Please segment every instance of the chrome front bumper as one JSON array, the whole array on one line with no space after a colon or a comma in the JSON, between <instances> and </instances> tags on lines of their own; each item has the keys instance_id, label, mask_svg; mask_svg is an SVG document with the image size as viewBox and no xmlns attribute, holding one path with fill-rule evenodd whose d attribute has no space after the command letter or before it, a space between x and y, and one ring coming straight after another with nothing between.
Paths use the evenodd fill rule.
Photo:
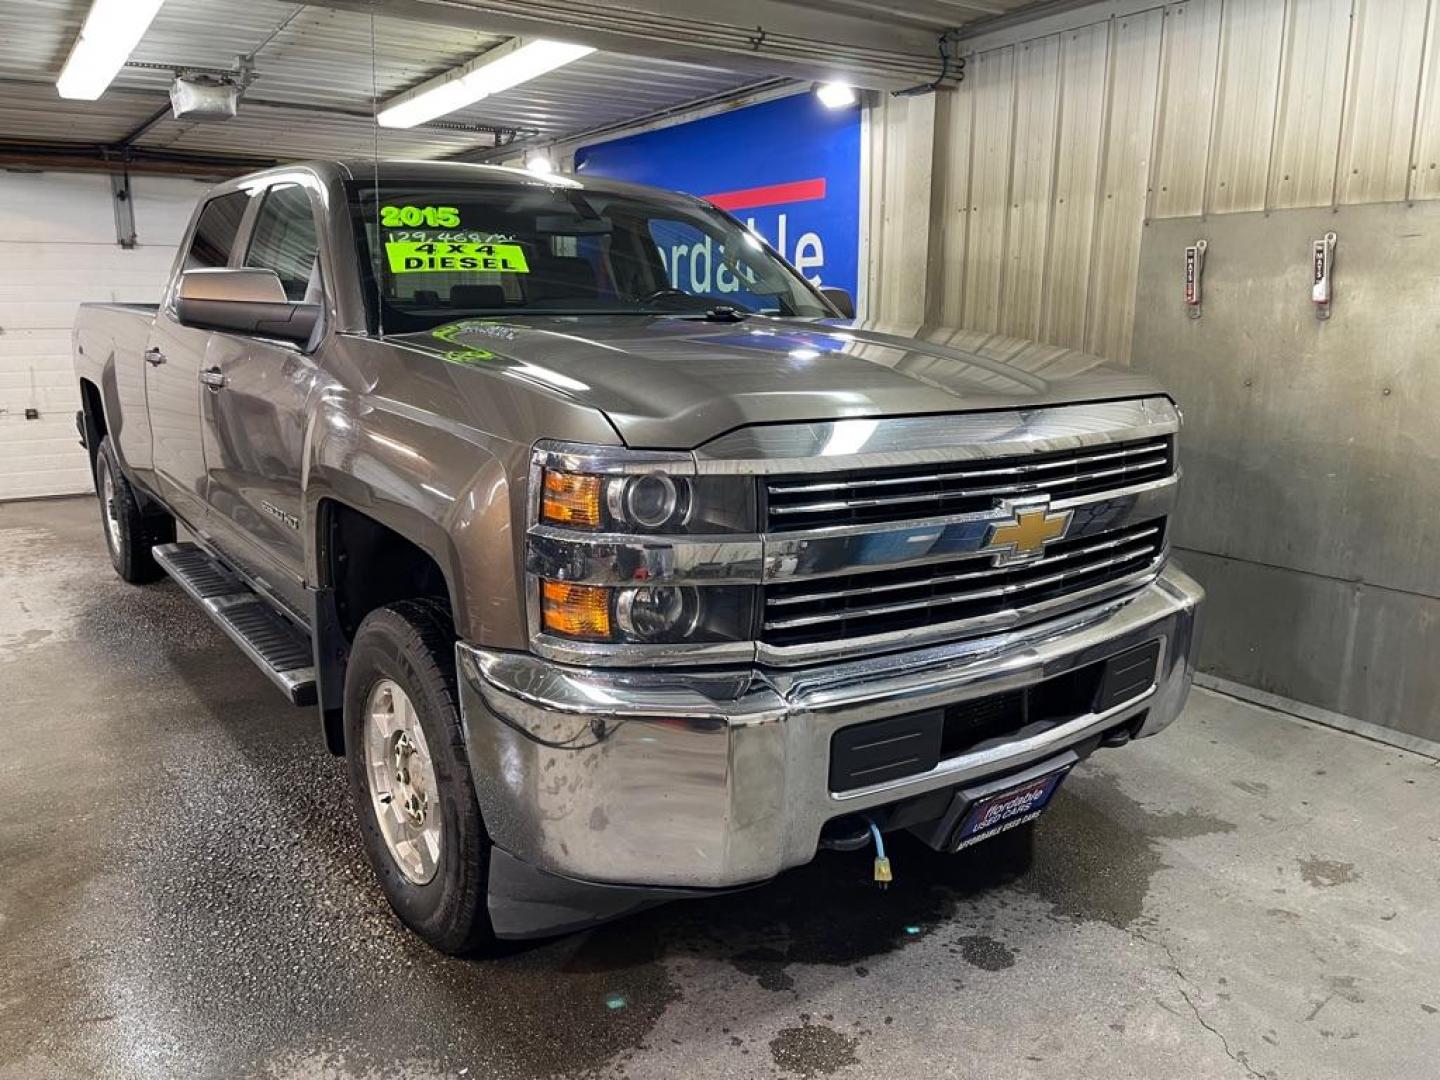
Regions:
<instances>
[{"instance_id":1,"label":"chrome front bumper","mask_svg":"<svg viewBox=\"0 0 1440 1080\"><path fill-rule=\"evenodd\" d=\"M1141 736L1159 732L1179 715L1192 679L1196 614L1204 593L1192 579L1172 566L1152 584L1130 595L1021 630L937 647L802 670L746 669L738 671L606 670L563 666L534 656L458 646L463 715L479 803L491 836L503 851L541 872L589 882L684 888L726 888L760 881L814 858L823 826L832 818L1005 772L1057 753L1145 714ZM830 738L841 727L1023 687L1156 639L1162 643L1156 679L1150 689L1104 714L1087 714L1041 734L946 760L922 774L839 794L829 791Z\"/></svg>"}]
</instances>

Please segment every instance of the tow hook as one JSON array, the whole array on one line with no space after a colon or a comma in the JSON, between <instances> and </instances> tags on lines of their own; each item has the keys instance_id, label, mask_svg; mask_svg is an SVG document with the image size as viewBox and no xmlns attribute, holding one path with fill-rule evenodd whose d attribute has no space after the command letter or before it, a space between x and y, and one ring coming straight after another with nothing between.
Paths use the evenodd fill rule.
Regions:
<instances>
[{"instance_id":1,"label":"tow hook","mask_svg":"<svg viewBox=\"0 0 1440 1080\"><path fill-rule=\"evenodd\" d=\"M1129 724L1111 729L1102 736L1101 745L1107 748L1117 748L1126 745L1133 737L1131 728Z\"/></svg>"}]
</instances>

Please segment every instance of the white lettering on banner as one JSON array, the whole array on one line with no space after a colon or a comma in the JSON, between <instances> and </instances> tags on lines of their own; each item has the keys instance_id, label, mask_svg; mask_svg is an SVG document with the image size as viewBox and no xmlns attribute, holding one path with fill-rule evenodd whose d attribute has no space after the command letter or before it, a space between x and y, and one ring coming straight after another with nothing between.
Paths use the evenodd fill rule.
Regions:
<instances>
[{"instance_id":1,"label":"white lettering on banner","mask_svg":"<svg viewBox=\"0 0 1440 1080\"><path fill-rule=\"evenodd\" d=\"M700 294L715 293L727 294L739 291L746 285L724 260L712 237L706 236L692 244L673 244L659 248L661 262L673 287ZM777 250L785 257L815 286L821 285L826 256L823 239L816 231L806 231L799 236L793 251L787 251L789 225L787 213L780 213L776 222ZM750 230L763 238L769 239L752 216L746 223Z\"/></svg>"},{"instance_id":2,"label":"white lettering on banner","mask_svg":"<svg viewBox=\"0 0 1440 1080\"><path fill-rule=\"evenodd\" d=\"M808 269L824 267L824 250L820 236L813 232L807 232L797 241L793 262L794 266L809 279ZM818 274L812 280L812 284L819 286L821 279Z\"/></svg>"},{"instance_id":3,"label":"white lettering on banner","mask_svg":"<svg viewBox=\"0 0 1440 1080\"><path fill-rule=\"evenodd\" d=\"M690 257L690 280L694 291L701 293L707 293L711 291L712 266L712 239L707 235L702 242L692 246ZM697 265L702 255L704 262L703 276Z\"/></svg>"},{"instance_id":4,"label":"white lettering on banner","mask_svg":"<svg viewBox=\"0 0 1440 1080\"><path fill-rule=\"evenodd\" d=\"M788 248L788 213L779 213L776 225L776 250L796 267L814 286L822 285L822 276L819 272L812 275L806 271L824 269L824 243L817 232L803 232L792 253ZM758 226L754 217L746 218L746 226L768 241L769 237L766 230Z\"/></svg>"}]
</instances>

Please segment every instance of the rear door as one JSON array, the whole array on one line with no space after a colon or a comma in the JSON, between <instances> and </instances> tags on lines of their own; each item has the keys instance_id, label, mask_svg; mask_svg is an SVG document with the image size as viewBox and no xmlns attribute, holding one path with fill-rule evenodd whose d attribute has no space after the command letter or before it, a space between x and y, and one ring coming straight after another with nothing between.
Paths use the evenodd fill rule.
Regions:
<instances>
[{"instance_id":1,"label":"rear door","mask_svg":"<svg viewBox=\"0 0 1440 1080\"><path fill-rule=\"evenodd\" d=\"M202 396L209 519L215 543L273 595L299 613L305 608L303 512L301 485L309 401L325 381L313 357L303 347L275 339L216 332L208 350L207 367L214 376ZM274 270L292 301L325 304L318 224L310 188L301 183L281 182L264 190L238 265Z\"/></svg>"},{"instance_id":2,"label":"rear door","mask_svg":"<svg viewBox=\"0 0 1440 1080\"><path fill-rule=\"evenodd\" d=\"M174 317L174 296L180 280L177 272L158 311L144 355L144 393L151 429L154 468L161 494L183 520L198 527L204 519L206 475L202 435L201 406L203 389L200 380L213 332L180 325ZM229 266L251 197L241 190L212 198L204 206L189 237L181 270Z\"/></svg>"}]
</instances>

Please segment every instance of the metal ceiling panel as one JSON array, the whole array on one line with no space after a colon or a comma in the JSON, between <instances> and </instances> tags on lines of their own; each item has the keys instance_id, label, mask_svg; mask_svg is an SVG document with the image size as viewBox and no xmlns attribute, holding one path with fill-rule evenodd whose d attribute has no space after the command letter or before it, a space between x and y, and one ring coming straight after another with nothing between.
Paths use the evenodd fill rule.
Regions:
<instances>
[{"instance_id":1,"label":"metal ceiling panel","mask_svg":"<svg viewBox=\"0 0 1440 1080\"><path fill-rule=\"evenodd\" d=\"M243 107L235 118L222 123L164 120L138 140L137 145L149 151L162 150L209 156L234 155L285 160L361 156L368 156L375 150L377 129L368 118L250 104ZM478 137L473 133L433 128L403 130L378 129L380 157L419 158L443 157L475 146Z\"/></svg>"},{"instance_id":2,"label":"metal ceiling panel","mask_svg":"<svg viewBox=\"0 0 1440 1080\"><path fill-rule=\"evenodd\" d=\"M869 15L873 17L893 20L903 24L938 29L957 28L985 18L1006 14L1031 4L1032 0L877 0L791 0L792 4L828 13L838 10Z\"/></svg>"},{"instance_id":3,"label":"metal ceiling panel","mask_svg":"<svg viewBox=\"0 0 1440 1080\"><path fill-rule=\"evenodd\" d=\"M523 90L491 97L446 118L466 123L535 129L548 136L593 129L755 84L754 76L670 61L596 53L526 84Z\"/></svg>"},{"instance_id":4,"label":"metal ceiling panel","mask_svg":"<svg viewBox=\"0 0 1440 1080\"><path fill-rule=\"evenodd\" d=\"M157 99L150 95L116 92L109 93L96 102L68 101L59 97L51 83L8 82L0 82L0 140L18 139L40 142L73 142L89 144L109 144L118 141L152 114L157 107Z\"/></svg>"},{"instance_id":5,"label":"metal ceiling panel","mask_svg":"<svg viewBox=\"0 0 1440 1080\"><path fill-rule=\"evenodd\" d=\"M59 71L77 35L89 6L88 0L0 0L0 77L39 77L47 75L52 79Z\"/></svg>"},{"instance_id":6,"label":"metal ceiling panel","mask_svg":"<svg viewBox=\"0 0 1440 1080\"><path fill-rule=\"evenodd\" d=\"M254 98L368 110L372 93L371 22L369 14L297 5L276 0L252 0L244 5L224 4L224 20L217 25L217 0L167 0L131 60L139 62L228 68L238 56L259 49L254 62L258 77L248 94ZM379 16L374 18L374 84L382 100L471 58L504 40L498 35ZM168 90L169 72L128 68L117 84Z\"/></svg>"},{"instance_id":7,"label":"metal ceiling panel","mask_svg":"<svg viewBox=\"0 0 1440 1080\"><path fill-rule=\"evenodd\" d=\"M500 34L376 14L372 76L372 13L271 0L167 0L115 84L96 102L65 102L52 86L88 9L90 0L0 0L0 80L21 80L0 85L0 139L113 143L165 105L174 67L231 69L240 56L253 56L255 76L233 121L161 121L136 142L147 149L216 155L287 157L369 152L375 141L371 126L372 92L382 101L462 63L505 40ZM516 129L547 142L754 86L756 74L669 60L598 53L418 129L381 132L382 153L407 156L485 155L495 141L484 128Z\"/></svg>"}]
</instances>

